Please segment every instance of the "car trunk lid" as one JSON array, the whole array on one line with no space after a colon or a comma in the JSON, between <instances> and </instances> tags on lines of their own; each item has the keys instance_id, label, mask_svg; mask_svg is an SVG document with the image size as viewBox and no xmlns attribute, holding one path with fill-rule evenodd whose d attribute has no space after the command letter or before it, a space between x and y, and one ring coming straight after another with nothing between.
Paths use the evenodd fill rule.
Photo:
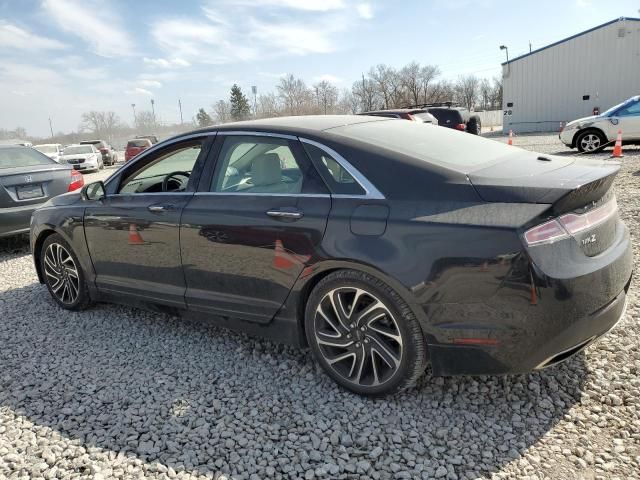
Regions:
<instances>
[{"instance_id":1,"label":"car trunk lid","mask_svg":"<svg viewBox=\"0 0 640 480\"><path fill-rule=\"evenodd\" d=\"M17 167L0 169L0 208L8 208L39 204L55 196L66 192L71 181L71 169L66 166L51 164L25 167Z\"/></svg>"},{"instance_id":2,"label":"car trunk lid","mask_svg":"<svg viewBox=\"0 0 640 480\"><path fill-rule=\"evenodd\" d=\"M603 252L611 245L615 237L618 215L613 192L611 187L620 167L619 163L606 161L568 158L524 152L516 157L468 173L468 177L482 199L489 202L514 203L530 203L549 204L548 208L536 229L548 224L548 229L556 229L558 238L573 237L584 254L591 257ZM542 231L548 234L549 230Z\"/></svg>"}]
</instances>

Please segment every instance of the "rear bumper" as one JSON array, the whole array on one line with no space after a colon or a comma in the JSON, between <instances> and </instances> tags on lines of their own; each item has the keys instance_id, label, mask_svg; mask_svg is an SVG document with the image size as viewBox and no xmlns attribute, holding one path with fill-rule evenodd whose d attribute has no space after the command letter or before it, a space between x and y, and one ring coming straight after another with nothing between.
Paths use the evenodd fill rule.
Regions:
<instances>
[{"instance_id":1,"label":"rear bumper","mask_svg":"<svg viewBox=\"0 0 640 480\"><path fill-rule=\"evenodd\" d=\"M530 337L522 337L515 339L512 335L496 336L497 344L492 346L435 345L428 346L434 375L473 375L526 373L561 363L582 350L612 329L624 316L627 304L627 292L631 281L630 277L624 290L608 304L591 314L575 320L570 328L557 335L550 334L546 335L536 332Z\"/></svg>"},{"instance_id":2,"label":"rear bumper","mask_svg":"<svg viewBox=\"0 0 640 480\"><path fill-rule=\"evenodd\" d=\"M501 287L483 302L439 306L428 336L431 361L435 375L523 373L553 365L575 354L611 329L624 315L626 296L631 282L633 263L630 235L627 228L620 221L616 239L607 251L594 257L582 257L582 264L565 254L553 256L553 252L537 253L531 258L525 255L520 256L518 261L510 266L510 272L500 275Z\"/></svg>"},{"instance_id":3,"label":"rear bumper","mask_svg":"<svg viewBox=\"0 0 640 480\"><path fill-rule=\"evenodd\" d=\"M32 214L34 210L41 206L41 204L33 205L0 209L0 238L7 237L29 232L30 220Z\"/></svg>"}]
</instances>

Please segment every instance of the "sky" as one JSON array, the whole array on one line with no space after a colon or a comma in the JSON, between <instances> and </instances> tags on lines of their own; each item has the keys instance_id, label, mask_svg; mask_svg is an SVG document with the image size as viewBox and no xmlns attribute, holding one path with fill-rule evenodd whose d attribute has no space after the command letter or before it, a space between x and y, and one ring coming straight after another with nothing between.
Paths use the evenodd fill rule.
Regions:
<instances>
[{"instance_id":1,"label":"sky","mask_svg":"<svg viewBox=\"0 0 640 480\"><path fill-rule=\"evenodd\" d=\"M405 0L399 1L339 0L0 0L0 128L25 127L29 135L49 136L49 117L55 133L77 131L82 113L91 110L114 110L125 123L133 123L132 102L138 111L151 109L150 99L154 99L157 118L166 123L180 122L178 103L180 98L185 121L190 120L201 106L208 110L218 99L228 99L230 86L236 83L249 95L254 84L259 94L273 91L281 76L290 72L310 85L326 78L340 88L348 88L374 65L382 63L399 68L412 61L439 66L443 78L455 80L459 75L472 74L482 77L500 76L505 54L498 46L507 45L510 58L537 48L622 16L639 17L640 0L543 0L520 2L497 0Z\"/></svg>"}]
</instances>

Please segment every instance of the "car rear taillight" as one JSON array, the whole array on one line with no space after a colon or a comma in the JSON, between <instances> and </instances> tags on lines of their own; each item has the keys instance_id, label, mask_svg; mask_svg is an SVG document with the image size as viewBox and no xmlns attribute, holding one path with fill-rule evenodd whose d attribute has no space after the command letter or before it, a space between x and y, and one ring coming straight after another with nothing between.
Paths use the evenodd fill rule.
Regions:
<instances>
[{"instance_id":1,"label":"car rear taillight","mask_svg":"<svg viewBox=\"0 0 640 480\"><path fill-rule=\"evenodd\" d=\"M70 192L78 189L84 186L84 178L83 176L80 172L73 170L71 172L71 181L68 187L68 192Z\"/></svg>"},{"instance_id":2,"label":"car rear taillight","mask_svg":"<svg viewBox=\"0 0 640 480\"><path fill-rule=\"evenodd\" d=\"M552 243L595 227L606 221L616 214L618 210L616 199L613 196L609 201L597 208L583 214L568 213L530 229L524 233L524 238L528 246Z\"/></svg>"},{"instance_id":3,"label":"car rear taillight","mask_svg":"<svg viewBox=\"0 0 640 480\"><path fill-rule=\"evenodd\" d=\"M458 123L460 124L456 124L454 128L458 130L465 131L466 129L466 125L463 123Z\"/></svg>"}]
</instances>

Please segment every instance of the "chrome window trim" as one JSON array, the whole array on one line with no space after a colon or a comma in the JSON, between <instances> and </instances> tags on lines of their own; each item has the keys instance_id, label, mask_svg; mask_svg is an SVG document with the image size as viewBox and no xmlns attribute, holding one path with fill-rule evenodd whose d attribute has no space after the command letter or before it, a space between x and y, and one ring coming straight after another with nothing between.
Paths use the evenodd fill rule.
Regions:
<instances>
[{"instance_id":1,"label":"chrome window trim","mask_svg":"<svg viewBox=\"0 0 640 480\"><path fill-rule=\"evenodd\" d=\"M331 148L321 143L302 137L297 137L300 141L314 146L324 151L328 154L342 166L356 181L365 192L365 195L341 194L331 194L335 198L349 198L372 199L382 200L386 197L363 175L341 155Z\"/></svg>"},{"instance_id":2,"label":"chrome window trim","mask_svg":"<svg viewBox=\"0 0 640 480\"><path fill-rule=\"evenodd\" d=\"M279 193L237 192L195 192L195 196L209 196L207 195L216 196L251 196L274 197L297 197L320 198L329 198L333 195L329 194L320 194L298 193Z\"/></svg>"},{"instance_id":3,"label":"chrome window trim","mask_svg":"<svg viewBox=\"0 0 640 480\"><path fill-rule=\"evenodd\" d=\"M218 131L218 135L229 136L248 136L271 137L280 138L290 140L297 140L297 137L292 135L275 133L268 132L254 131L250 131L234 130L226 131Z\"/></svg>"},{"instance_id":4,"label":"chrome window trim","mask_svg":"<svg viewBox=\"0 0 640 480\"><path fill-rule=\"evenodd\" d=\"M116 193L107 195L105 198L122 197L129 196L134 197L158 195L167 196L173 196L177 195L184 196L188 195L193 196L195 192L141 192L139 193Z\"/></svg>"}]
</instances>

